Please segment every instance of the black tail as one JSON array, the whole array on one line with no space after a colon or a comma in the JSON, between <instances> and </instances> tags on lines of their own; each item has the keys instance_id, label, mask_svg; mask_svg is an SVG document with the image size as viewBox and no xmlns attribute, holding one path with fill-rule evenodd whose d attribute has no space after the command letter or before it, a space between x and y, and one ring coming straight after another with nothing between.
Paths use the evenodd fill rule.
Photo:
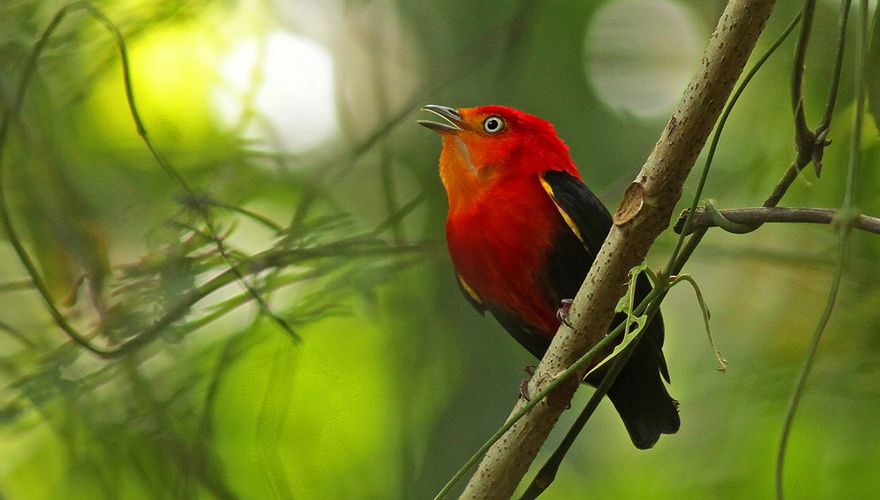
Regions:
<instances>
[{"instance_id":1,"label":"black tail","mask_svg":"<svg viewBox=\"0 0 880 500\"><path fill-rule=\"evenodd\" d=\"M657 361L657 351L649 335L641 340L627 363L610 389L608 395L621 417L633 443L639 449L650 449L658 440L661 434L674 434L680 428L680 419L678 413L678 402L670 396L661 377L661 373Z\"/></svg>"}]
</instances>

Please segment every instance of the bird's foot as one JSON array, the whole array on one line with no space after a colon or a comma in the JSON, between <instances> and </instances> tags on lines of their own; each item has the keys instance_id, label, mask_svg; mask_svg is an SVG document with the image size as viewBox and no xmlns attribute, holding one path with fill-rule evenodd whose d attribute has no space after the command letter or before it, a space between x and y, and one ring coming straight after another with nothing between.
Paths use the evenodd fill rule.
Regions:
<instances>
[{"instance_id":1,"label":"bird's foot","mask_svg":"<svg viewBox=\"0 0 880 500\"><path fill-rule=\"evenodd\" d=\"M571 322L570 324L569 313L574 299L561 299L561 307L557 311L556 316L560 323L565 325L568 327L573 329Z\"/></svg>"},{"instance_id":2,"label":"bird's foot","mask_svg":"<svg viewBox=\"0 0 880 500\"><path fill-rule=\"evenodd\" d=\"M527 402L531 400L531 397L529 387L529 383L536 370L536 366L529 365L524 368L525 373L529 374L529 378L522 380L519 387L519 397Z\"/></svg>"},{"instance_id":3,"label":"bird's foot","mask_svg":"<svg viewBox=\"0 0 880 500\"><path fill-rule=\"evenodd\" d=\"M519 388L519 397L528 403L532 400L531 391L529 387L530 382L536 371L536 367L529 365L524 368L524 371L528 374L530 378L525 379L521 381ZM569 403L565 406L565 410L571 409L571 404Z\"/></svg>"}]
</instances>

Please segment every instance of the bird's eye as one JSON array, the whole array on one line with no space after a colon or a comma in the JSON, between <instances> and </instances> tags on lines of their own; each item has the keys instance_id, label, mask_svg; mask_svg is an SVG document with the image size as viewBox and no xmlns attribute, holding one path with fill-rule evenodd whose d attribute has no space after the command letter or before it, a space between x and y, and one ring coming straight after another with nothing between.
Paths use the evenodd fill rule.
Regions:
<instances>
[{"instance_id":1,"label":"bird's eye","mask_svg":"<svg viewBox=\"0 0 880 500\"><path fill-rule=\"evenodd\" d=\"M492 115L486 118L483 123L483 127L484 131L490 134L495 134L503 130L504 126L504 121L501 117Z\"/></svg>"}]
</instances>

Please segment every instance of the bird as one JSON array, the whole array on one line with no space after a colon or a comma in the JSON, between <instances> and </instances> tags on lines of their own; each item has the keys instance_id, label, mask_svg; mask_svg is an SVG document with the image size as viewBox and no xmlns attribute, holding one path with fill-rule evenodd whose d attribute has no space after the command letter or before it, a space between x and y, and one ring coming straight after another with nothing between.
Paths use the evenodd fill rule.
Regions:
<instances>
[{"instance_id":1,"label":"bird","mask_svg":"<svg viewBox=\"0 0 880 500\"><path fill-rule=\"evenodd\" d=\"M489 312L515 340L540 360L564 318L564 303L576 295L613 223L609 211L585 184L565 145L550 122L510 107L494 105L460 108L430 104L421 108L445 119L441 122L420 119L417 123L442 135L439 174L447 194L446 241L460 290L481 315ZM620 416L633 444L639 449L653 448L661 434L675 434L680 426L678 402L669 395L664 381L671 382L662 349L664 338L663 318L659 313L650 321L632 354L607 393ZM642 273L636 282L635 304L651 292L651 283ZM605 368L587 376L585 382L597 386ZM615 317L614 325L625 320L622 312Z\"/></svg>"}]
</instances>

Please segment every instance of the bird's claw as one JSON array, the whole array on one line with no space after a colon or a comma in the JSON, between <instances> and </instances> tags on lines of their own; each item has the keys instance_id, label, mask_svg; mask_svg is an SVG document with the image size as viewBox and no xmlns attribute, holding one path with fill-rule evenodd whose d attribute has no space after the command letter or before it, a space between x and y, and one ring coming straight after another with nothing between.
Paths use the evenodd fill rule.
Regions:
<instances>
[{"instance_id":1,"label":"bird's claw","mask_svg":"<svg viewBox=\"0 0 880 500\"><path fill-rule=\"evenodd\" d=\"M561 299L561 307L557 311L556 316L560 323L568 327L573 329L572 325L569 318L569 313L574 299Z\"/></svg>"},{"instance_id":2,"label":"bird's claw","mask_svg":"<svg viewBox=\"0 0 880 500\"><path fill-rule=\"evenodd\" d=\"M531 397L529 387L529 383L536 370L536 367L532 365L527 365L529 366L524 367L524 371L529 377L529 378L522 380L519 387L519 397L527 402L531 400Z\"/></svg>"},{"instance_id":3,"label":"bird's claw","mask_svg":"<svg viewBox=\"0 0 880 500\"><path fill-rule=\"evenodd\" d=\"M522 380L519 387L519 397L527 403L532 400L531 391L529 387L530 382L536 371L536 367L529 365L524 368L524 370L530 377L530 378ZM567 410L571 408L571 404L569 402L564 409Z\"/></svg>"},{"instance_id":4,"label":"bird's claw","mask_svg":"<svg viewBox=\"0 0 880 500\"><path fill-rule=\"evenodd\" d=\"M520 384L519 389L519 397L523 400L527 402L531 401L531 397L529 387L529 383L531 379L523 379Z\"/></svg>"}]
</instances>

